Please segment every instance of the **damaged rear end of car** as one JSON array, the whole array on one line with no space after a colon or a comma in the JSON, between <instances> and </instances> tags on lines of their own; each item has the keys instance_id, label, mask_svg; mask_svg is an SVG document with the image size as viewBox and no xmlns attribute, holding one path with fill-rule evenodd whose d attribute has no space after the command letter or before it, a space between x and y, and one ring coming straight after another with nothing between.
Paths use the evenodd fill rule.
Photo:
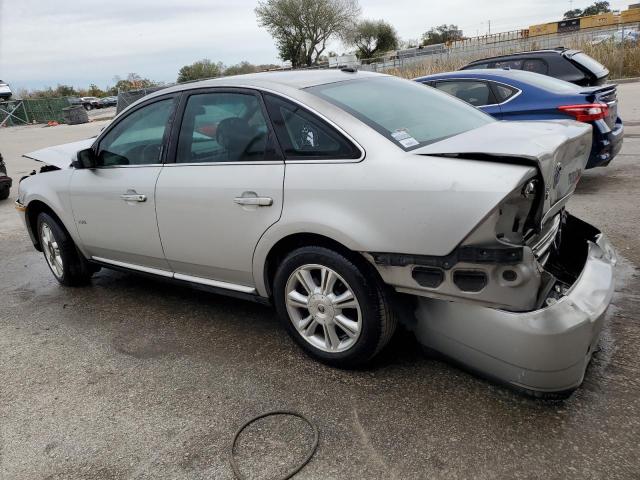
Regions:
<instances>
[{"instance_id":1,"label":"damaged rear end of car","mask_svg":"<svg viewBox=\"0 0 640 480\"><path fill-rule=\"evenodd\" d=\"M421 344L477 372L535 395L562 396L579 386L598 340L605 312L613 292L614 250L599 230L568 213L566 206L586 165L591 145L591 128L576 122L557 121L529 123L494 123L418 149L410 153L427 156L530 166L529 174L487 214L447 256L414 255L380 252L371 253L371 258L384 280L399 292L417 295L416 321L412 328Z\"/></svg>"}]
</instances>

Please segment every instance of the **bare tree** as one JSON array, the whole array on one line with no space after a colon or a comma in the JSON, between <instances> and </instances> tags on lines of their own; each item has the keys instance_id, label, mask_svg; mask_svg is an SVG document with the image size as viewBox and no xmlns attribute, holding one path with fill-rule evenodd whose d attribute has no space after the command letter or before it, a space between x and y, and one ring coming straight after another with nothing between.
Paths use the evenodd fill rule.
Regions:
<instances>
[{"instance_id":1,"label":"bare tree","mask_svg":"<svg viewBox=\"0 0 640 480\"><path fill-rule=\"evenodd\" d=\"M325 51L327 43L331 38L344 35L353 25L360 13L360 9L357 0L264 0L259 2L255 10L259 25L267 29L275 40L282 60L290 60L293 66L308 65L316 64L321 54Z\"/></svg>"}]
</instances>

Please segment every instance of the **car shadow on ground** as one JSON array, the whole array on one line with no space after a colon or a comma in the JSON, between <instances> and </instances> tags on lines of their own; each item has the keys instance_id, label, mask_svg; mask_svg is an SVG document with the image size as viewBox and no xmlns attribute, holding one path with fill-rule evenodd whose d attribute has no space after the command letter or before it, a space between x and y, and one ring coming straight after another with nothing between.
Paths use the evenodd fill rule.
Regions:
<instances>
[{"instance_id":1,"label":"car shadow on ground","mask_svg":"<svg viewBox=\"0 0 640 480\"><path fill-rule=\"evenodd\" d=\"M469 387L474 395L512 399L519 404L544 405L558 402L537 400L478 376L474 372L437 355L424 353L413 335L401 322L387 347L366 366L349 370L341 370L324 365L308 357L295 343L280 324L273 308L253 302L204 291L160 279L103 269L93 279L94 294L103 298L110 295L109 303L119 303L118 310L126 311L132 307L141 312L137 315L127 317L128 326L119 326L112 340L114 350L140 360L171 355L195 356L214 366L222 362L234 368L233 361L243 364L234 366L241 370L248 367L258 369L268 364L273 364L295 376L310 370L329 381L352 385L377 384L390 388L403 382L406 389L407 377L413 382L435 380L442 389L461 392ZM243 357L235 356L238 349L252 353ZM232 344L235 350L226 348Z\"/></svg>"}]
</instances>

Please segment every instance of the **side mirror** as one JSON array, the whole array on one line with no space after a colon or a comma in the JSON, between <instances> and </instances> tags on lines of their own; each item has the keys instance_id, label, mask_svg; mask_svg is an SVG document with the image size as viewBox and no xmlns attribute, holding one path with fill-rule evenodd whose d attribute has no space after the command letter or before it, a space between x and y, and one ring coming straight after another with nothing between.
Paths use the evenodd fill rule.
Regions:
<instances>
[{"instance_id":1,"label":"side mirror","mask_svg":"<svg viewBox=\"0 0 640 480\"><path fill-rule=\"evenodd\" d=\"M92 169L97 167L98 163L98 158L95 153L93 149L89 148L88 149L82 150L77 153L77 157L73 164L74 168L79 169Z\"/></svg>"}]
</instances>

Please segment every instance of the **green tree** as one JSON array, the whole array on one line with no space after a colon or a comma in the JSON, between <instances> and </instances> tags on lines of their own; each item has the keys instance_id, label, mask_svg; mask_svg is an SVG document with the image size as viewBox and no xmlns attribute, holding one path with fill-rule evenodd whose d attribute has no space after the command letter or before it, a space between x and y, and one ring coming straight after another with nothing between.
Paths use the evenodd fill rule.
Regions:
<instances>
[{"instance_id":1,"label":"green tree","mask_svg":"<svg viewBox=\"0 0 640 480\"><path fill-rule=\"evenodd\" d=\"M246 61L243 61L237 64L227 67L224 71L224 76L238 75L252 73L259 71L258 67Z\"/></svg>"},{"instance_id":2,"label":"green tree","mask_svg":"<svg viewBox=\"0 0 640 480\"><path fill-rule=\"evenodd\" d=\"M591 5L582 10L578 8L570 10L564 13L564 19L568 19L577 18L581 17L594 15L611 12L610 3L609 1L596 1Z\"/></svg>"},{"instance_id":3,"label":"green tree","mask_svg":"<svg viewBox=\"0 0 640 480\"><path fill-rule=\"evenodd\" d=\"M255 10L259 26L267 29L274 39L281 59L291 61L294 67L317 64L319 58L324 51L329 40L346 34L353 24L360 12L360 8L356 0L260 0Z\"/></svg>"},{"instance_id":4,"label":"green tree","mask_svg":"<svg viewBox=\"0 0 640 480\"><path fill-rule=\"evenodd\" d=\"M196 80L217 77L221 76L224 70L224 66L221 62L215 63L208 59L203 59L193 63L193 64L184 66L180 69L177 81L179 83Z\"/></svg>"},{"instance_id":5,"label":"green tree","mask_svg":"<svg viewBox=\"0 0 640 480\"><path fill-rule=\"evenodd\" d=\"M120 91L124 91L135 90L139 89L148 88L159 85L159 83L142 77L136 73L129 73L126 79L123 79L119 76L115 76L113 80L114 80L115 86L111 88L111 92L115 95Z\"/></svg>"},{"instance_id":6,"label":"green tree","mask_svg":"<svg viewBox=\"0 0 640 480\"><path fill-rule=\"evenodd\" d=\"M400 42L398 35L394 27L388 23L382 20L375 21L371 20L363 20L347 33L344 39L347 44L355 47L358 58L371 58L387 51L397 49Z\"/></svg>"},{"instance_id":7,"label":"green tree","mask_svg":"<svg viewBox=\"0 0 640 480\"><path fill-rule=\"evenodd\" d=\"M77 91L71 86L58 84L56 88L53 92L53 96L56 97L60 97L73 96L77 94Z\"/></svg>"},{"instance_id":8,"label":"green tree","mask_svg":"<svg viewBox=\"0 0 640 480\"><path fill-rule=\"evenodd\" d=\"M99 97L105 96L105 92L98 87L97 85L92 83L93 84L90 84L87 92L89 97L90 96Z\"/></svg>"},{"instance_id":9,"label":"green tree","mask_svg":"<svg viewBox=\"0 0 640 480\"><path fill-rule=\"evenodd\" d=\"M463 39L463 32L457 27L459 26L453 24L449 25L444 24L436 27L433 27L422 35L422 45L424 46L444 43Z\"/></svg>"}]
</instances>

